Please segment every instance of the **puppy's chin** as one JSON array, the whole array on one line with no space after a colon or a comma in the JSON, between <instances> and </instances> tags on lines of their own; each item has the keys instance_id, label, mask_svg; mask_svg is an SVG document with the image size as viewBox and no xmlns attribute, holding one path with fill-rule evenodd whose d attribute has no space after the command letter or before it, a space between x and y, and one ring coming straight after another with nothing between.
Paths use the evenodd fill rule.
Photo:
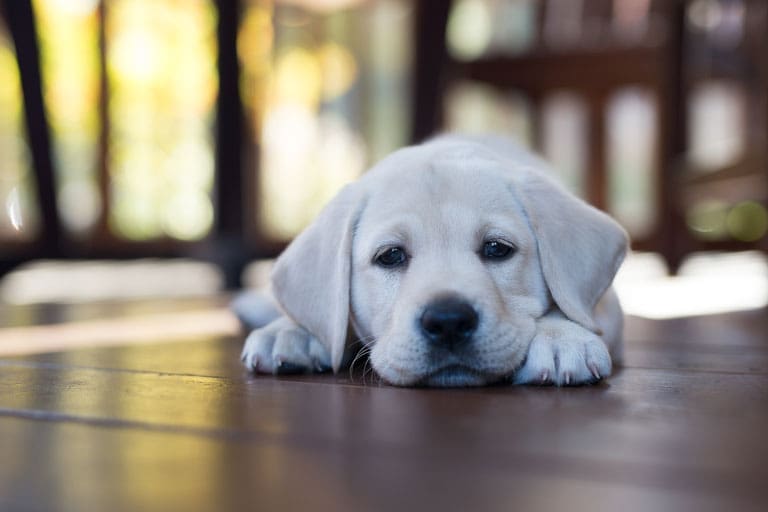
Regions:
<instances>
[{"instance_id":1,"label":"puppy's chin","mask_svg":"<svg viewBox=\"0 0 768 512\"><path fill-rule=\"evenodd\" d=\"M458 365L451 365L443 368L429 375L420 381L421 385L433 387L464 387L483 386L495 381L499 380L499 377L481 373L466 367Z\"/></svg>"}]
</instances>

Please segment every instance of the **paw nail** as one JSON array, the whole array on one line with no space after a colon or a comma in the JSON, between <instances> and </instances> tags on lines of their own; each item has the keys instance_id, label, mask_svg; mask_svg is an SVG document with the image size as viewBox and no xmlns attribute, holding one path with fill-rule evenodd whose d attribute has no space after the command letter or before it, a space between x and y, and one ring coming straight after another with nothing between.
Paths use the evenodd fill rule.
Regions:
<instances>
[{"instance_id":1,"label":"paw nail","mask_svg":"<svg viewBox=\"0 0 768 512\"><path fill-rule=\"evenodd\" d=\"M596 366L597 365L590 365L589 367L592 374L596 380L600 380L602 378L599 371Z\"/></svg>"},{"instance_id":2,"label":"paw nail","mask_svg":"<svg viewBox=\"0 0 768 512\"><path fill-rule=\"evenodd\" d=\"M571 380L571 376L570 373L565 373L564 376L564 381L565 385L569 385Z\"/></svg>"},{"instance_id":3,"label":"paw nail","mask_svg":"<svg viewBox=\"0 0 768 512\"><path fill-rule=\"evenodd\" d=\"M549 374L547 370L546 370L541 373L540 379L542 383L547 383L549 379Z\"/></svg>"},{"instance_id":4,"label":"paw nail","mask_svg":"<svg viewBox=\"0 0 768 512\"><path fill-rule=\"evenodd\" d=\"M280 361L276 368L276 375L285 375L301 373L305 371L304 367L296 364Z\"/></svg>"}]
</instances>

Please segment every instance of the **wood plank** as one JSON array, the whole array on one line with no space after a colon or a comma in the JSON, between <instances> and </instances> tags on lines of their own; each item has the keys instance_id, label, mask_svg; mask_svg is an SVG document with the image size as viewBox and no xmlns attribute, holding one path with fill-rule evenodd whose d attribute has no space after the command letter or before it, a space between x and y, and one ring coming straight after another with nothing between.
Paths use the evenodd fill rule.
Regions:
<instances>
[{"instance_id":1,"label":"wood plank","mask_svg":"<svg viewBox=\"0 0 768 512\"><path fill-rule=\"evenodd\" d=\"M677 344L669 346L658 345L650 347L646 344L630 344L625 348L624 367L723 373L737 373L763 375L768 375L768 349L748 347L732 347L729 351L725 347L703 348L695 344Z\"/></svg>"},{"instance_id":2,"label":"wood plank","mask_svg":"<svg viewBox=\"0 0 768 512\"><path fill-rule=\"evenodd\" d=\"M663 320L652 320L627 316L625 328L625 354L624 363L627 367L723 372L768 375L768 316L763 309L733 313Z\"/></svg>"},{"instance_id":3,"label":"wood plank","mask_svg":"<svg viewBox=\"0 0 768 512\"><path fill-rule=\"evenodd\" d=\"M146 315L139 318L117 318L50 325L0 329L0 356L8 356L77 349L85 347L96 347L153 343L170 340L184 340L190 337L239 334L241 330L241 324L228 308Z\"/></svg>"},{"instance_id":4,"label":"wood plank","mask_svg":"<svg viewBox=\"0 0 768 512\"><path fill-rule=\"evenodd\" d=\"M768 315L761 311L672 320L650 320L628 316L626 324L625 367L760 374L768 374ZM20 356L23 360L40 362L46 364L156 372L167 372L206 376L238 375L241 369L238 356L243 343L240 337L215 337L195 336L163 343L159 332L157 341L150 344L133 344L115 347L92 347L69 351ZM135 310L129 306L126 314L140 318L148 310L137 305ZM171 311L170 309L156 308L151 311Z\"/></svg>"},{"instance_id":5,"label":"wood plank","mask_svg":"<svg viewBox=\"0 0 768 512\"><path fill-rule=\"evenodd\" d=\"M253 377L239 365L240 338L228 337L0 358L0 509L227 510L236 508L344 510L434 509L471 510L620 508L624 510L762 510L768 502L767 467L768 388L762 315L752 314L664 322L628 319L628 360L631 364L602 385L568 389L502 386L448 390L392 388L363 380L360 375L275 377ZM688 365L686 370L671 368L678 361Z\"/></svg>"},{"instance_id":6,"label":"wood plank","mask_svg":"<svg viewBox=\"0 0 768 512\"><path fill-rule=\"evenodd\" d=\"M54 479L73 478L84 483L94 476L119 494L134 491L122 478L135 473L127 461L147 465L145 487L138 496L122 497L120 504L147 497L148 491L165 492L165 481L179 492L208 482L204 465L233 476L231 464L246 475L258 470L252 482L240 482L248 491L228 489L237 500L253 496L271 503L298 509L296 482L302 482L301 494L325 502L327 510L354 491L371 500L373 510L399 500L388 495L392 488L408 489L421 503L454 503L491 494L496 505L517 503L516 491L532 484L543 493L548 482L597 492L594 487L639 494L642 499L740 504L744 496L763 498L765 443L757 443L768 426L766 416L717 398L708 402L702 399L715 394L729 395L728 381L692 390L682 382L638 372L623 372L611 386L573 389L494 388L460 391L420 390L334 385L267 378L231 381L76 370L30 375L25 369L4 368L1 381L3 446L44 451L28 462L27 475L58 464L61 475L48 475ZM765 403L765 379L747 381L759 394L743 398L745 402ZM179 480L167 477L188 464L195 464ZM24 453L5 454L3 460L24 461ZM17 425L22 417L24 426L7 433L8 424ZM573 498L568 491L558 499L564 503ZM736 428L742 436L724 435ZM634 388L613 394L621 386ZM50 430L48 434L32 434L38 430ZM205 460L212 450L216 460ZM74 497L80 507L85 497Z\"/></svg>"},{"instance_id":7,"label":"wood plank","mask_svg":"<svg viewBox=\"0 0 768 512\"><path fill-rule=\"evenodd\" d=\"M55 303L45 304L0 304L0 328L14 328L120 318L136 318L148 315L182 312L210 309L219 309L225 307L232 298L226 295L207 297L193 297L166 299L161 298L153 299L118 300L68 304Z\"/></svg>"},{"instance_id":8,"label":"wood plank","mask_svg":"<svg viewBox=\"0 0 768 512\"><path fill-rule=\"evenodd\" d=\"M599 50L575 50L564 53L549 51L540 51L512 57L492 56L466 62L455 63L456 75L472 80L480 81L497 87L516 89L533 93L542 93L560 89L595 92L600 91L610 91L628 85L644 85L654 87L659 86L663 61L663 54L659 47L633 47L607 51L604 47Z\"/></svg>"},{"instance_id":9,"label":"wood plank","mask_svg":"<svg viewBox=\"0 0 768 512\"><path fill-rule=\"evenodd\" d=\"M678 343L728 347L768 347L768 312L764 309L752 310L712 315L656 320L627 316L625 322L625 337L628 344L640 343L653 345Z\"/></svg>"},{"instance_id":10,"label":"wood plank","mask_svg":"<svg viewBox=\"0 0 768 512\"><path fill-rule=\"evenodd\" d=\"M213 338L197 336L189 339L144 344L144 343L119 346L99 346L69 351L46 353L36 353L10 357L0 357L0 365L21 363L33 366L67 368L85 368L154 373L168 373L195 376L219 377L247 375L239 359L243 343L242 336Z\"/></svg>"},{"instance_id":11,"label":"wood plank","mask_svg":"<svg viewBox=\"0 0 768 512\"><path fill-rule=\"evenodd\" d=\"M505 511L513 509L558 510L614 509L619 510L759 510L750 494L715 494L710 486L693 493L668 485L648 485L648 478L661 484L678 481L673 472L650 472L627 476L640 479L632 483L602 477L622 465L605 464L598 473L577 463L556 464L523 458L511 458L463 449L434 450L434 445L415 445L415 450L354 449L341 445L301 445L286 443L251 443L154 432L96 428L84 425L36 422L8 419L0 422L0 437L8 442L1 445L0 454L5 462L0 467L0 507L4 510L54 510L71 511L94 510L130 511L177 510L368 510L472 510Z\"/></svg>"},{"instance_id":12,"label":"wood plank","mask_svg":"<svg viewBox=\"0 0 768 512\"><path fill-rule=\"evenodd\" d=\"M582 461L621 460L679 469L682 475L695 468L740 472L745 465L760 469L768 448L753 445L768 427L768 410L754 405L768 403L768 378L761 376L625 369L606 385L570 389L513 387L509 386L460 390L404 389L362 385L319 376L299 381L287 378L257 377L218 378L81 369L4 366L0 375L0 414L7 416L220 437L330 444L365 450L375 445L412 450L423 444L443 447L472 440L474 451L493 455L569 457ZM723 434L737 429L741 434L731 439Z\"/></svg>"}]
</instances>

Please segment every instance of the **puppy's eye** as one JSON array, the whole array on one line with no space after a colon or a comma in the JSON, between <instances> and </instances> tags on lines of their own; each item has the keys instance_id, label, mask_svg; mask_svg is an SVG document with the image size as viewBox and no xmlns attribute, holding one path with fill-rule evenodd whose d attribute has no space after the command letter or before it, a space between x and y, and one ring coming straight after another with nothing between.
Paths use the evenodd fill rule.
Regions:
<instances>
[{"instance_id":1,"label":"puppy's eye","mask_svg":"<svg viewBox=\"0 0 768 512\"><path fill-rule=\"evenodd\" d=\"M406 263L407 257L405 250L403 248L395 246L396 247L389 247L382 250L375 256L374 261L377 265L387 268L392 268L400 266Z\"/></svg>"},{"instance_id":2,"label":"puppy's eye","mask_svg":"<svg viewBox=\"0 0 768 512\"><path fill-rule=\"evenodd\" d=\"M504 259L513 255L516 249L513 244L499 240L489 240L484 243L481 253L484 259Z\"/></svg>"}]
</instances>

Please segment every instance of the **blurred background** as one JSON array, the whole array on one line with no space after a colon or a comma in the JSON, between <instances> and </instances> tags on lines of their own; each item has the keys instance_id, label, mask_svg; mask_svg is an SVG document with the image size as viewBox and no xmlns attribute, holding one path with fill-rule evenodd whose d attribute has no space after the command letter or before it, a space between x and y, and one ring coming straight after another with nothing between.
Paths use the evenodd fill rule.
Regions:
<instances>
[{"instance_id":1,"label":"blurred background","mask_svg":"<svg viewBox=\"0 0 768 512\"><path fill-rule=\"evenodd\" d=\"M390 151L443 130L506 133L546 156L572 191L616 217L630 231L635 251L617 280L629 313L658 317L763 307L768 301L767 241L768 217L768 2L751 0L0 0L0 306L174 297L180 299L210 296L263 281L264 260L275 256L340 187ZM15 324L12 315L0 309L0 323Z\"/></svg>"}]
</instances>

